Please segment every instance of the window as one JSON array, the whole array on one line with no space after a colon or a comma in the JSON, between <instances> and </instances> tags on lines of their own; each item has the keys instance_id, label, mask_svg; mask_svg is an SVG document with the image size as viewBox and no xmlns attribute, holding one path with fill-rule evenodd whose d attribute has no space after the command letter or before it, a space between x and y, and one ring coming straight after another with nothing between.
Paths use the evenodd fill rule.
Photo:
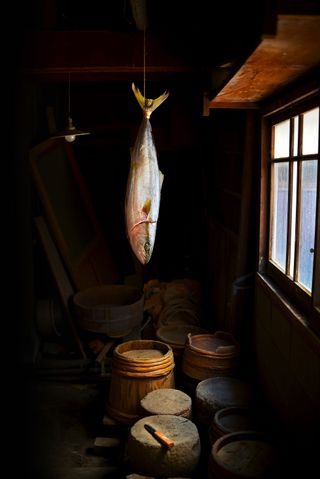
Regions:
<instances>
[{"instance_id":1,"label":"window","mask_svg":"<svg viewBox=\"0 0 320 479\"><path fill-rule=\"evenodd\" d=\"M269 193L266 235L266 242L265 254L267 261L267 272L275 281L280 288L299 306L303 309L308 319L319 318L320 308L320 216L319 167L320 119L319 96L312 100L295 106L291 105L274 114L268 116L265 130L267 151L265 165L269 180L266 187Z\"/></svg>"}]
</instances>

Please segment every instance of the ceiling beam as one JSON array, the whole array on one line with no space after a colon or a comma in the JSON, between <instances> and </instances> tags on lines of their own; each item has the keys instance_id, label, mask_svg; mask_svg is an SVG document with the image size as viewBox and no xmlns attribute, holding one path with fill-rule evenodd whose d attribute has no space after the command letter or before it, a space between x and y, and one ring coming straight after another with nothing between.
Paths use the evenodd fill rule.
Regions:
<instances>
[{"instance_id":1,"label":"ceiling beam","mask_svg":"<svg viewBox=\"0 0 320 479\"><path fill-rule=\"evenodd\" d=\"M275 37L263 39L257 48L237 72L210 102L209 108L245 108L251 104L255 105L260 103L294 81L311 71L320 64L320 16L288 15L279 15L277 33Z\"/></svg>"},{"instance_id":2,"label":"ceiling beam","mask_svg":"<svg viewBox=\"0 0 320 479\"><path fill-rule=\"evenodd\" d=\"M89 31L39 31L29 33L25 39L21 59L22 72L35 78L54 80L65 79L66 73L71 72L74 80L79 79L89 80L93 76L97 79L112 79L122 77L130 77L135 74L141 74L144 68L143 47L143 32ZM198 66L188 63L177 54L165 35L148 33L147 40L146 73L156 75L179 73L196 73L201 76L202 70Z\"/></svg>"}]
</instances>

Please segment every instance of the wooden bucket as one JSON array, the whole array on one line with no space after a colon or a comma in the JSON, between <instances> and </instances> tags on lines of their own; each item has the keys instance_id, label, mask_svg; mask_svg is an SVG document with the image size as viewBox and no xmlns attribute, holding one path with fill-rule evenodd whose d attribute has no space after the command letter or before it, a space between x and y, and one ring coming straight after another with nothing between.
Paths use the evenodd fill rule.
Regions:
<instances>
[{"instance_id":1,"label":"wooden bucket","mask_svg":"<svg viewBox=\"0 0 320 479\"><path fill-rule=\"evenodd\" d=\"M259 432L266 431L267 429L266 421L262 415L258 414L255 408L245 407L237 407L233 406L220 409L215 413L214 418L209 428L209 436L211 444L212 444L223 435L246 430L259 431Z\"/></svg>"},{"instance_id":2,"label":"wooden bucket","mask_svg":"<svg viewBox=\"0 0 320 479\"><path fill-rule=\"evenodd\" d=\"M241 431L224 435L213 444L208 462L208 479L269 479L276 476L278 460L278 453L274 444L264 435L258 432L252 431Z\"/></svg>"},{"instance_id":3,"label":"wooden bucket","mask_svg":"<svg viewBox=\"0 0 320 479\"><path fill-rule=\"evenodd\" d=\"M173 352L170 346L163 342L151 340L137 340L125 342L117 346L113 351L111 379L109 393L109 398L107 404L107 411L112 417L122 423L130 425L143 416L140 401L150 392L156 389L169 388L175 388L174 375L174 365L175 367Z\"/></svg>"},{"instance_id":4,"label":"wooden bucket","mask_svg":"<svg viewBox=\"0 0 320 479\"><path fill-rule=\"evenodd\" d=\"M76 320L79 327L84 330L98 333L102 333L114 338L123 337L131 333L133 329L141 324L143 319L143 313L144 297L140 290L132 286L122 285L101 285L86 289L75 294L73 299L76 315Z\"/></svg>"},{"instance_id":5,"label":"wooden bucket","mask_svg":"<svg viewBox=\"0 0 320 479\"><path fill-rule=\"evenodd\" d=\"M196 325L184 324L178 323L180 324L172 324L168 326L164 326L157 329L156 334L157 338L161 341L165 342L171 346L175 355L183 357L182 356L188 336L188 334L195 334L204 333L205 330Z\"/></svg>"},{"instance_id":6,"label":"wooden bucket","mask_svg":"<svg viewBox=\"0 0 320 479\"><path fill-rule=\"evenodd\" d=\"M194 404L195 408L195 415L199 423L208 427L214 419L214 416L217 411L226 407L250 407L254 402L252 386L247 382L236 378L228 377L218 377L209 378L198 383L195 394L195 400Z\"/></svg>"},{"instance_id":7,"label":"wooden bucket","mask_svg":"<svg viewBox=\"0 0 320 479\"><path fill-rule=\"evenodd\" d=\"M239 363L240 346L231 334L223 331L218 331L213 334L202 334L194 335L188 334L187 340L183 354L182 365L182 372L187 376L200 381L215 376L231 376L235 375L239 366L238 361Z\"/></svg>"}]
</instances>

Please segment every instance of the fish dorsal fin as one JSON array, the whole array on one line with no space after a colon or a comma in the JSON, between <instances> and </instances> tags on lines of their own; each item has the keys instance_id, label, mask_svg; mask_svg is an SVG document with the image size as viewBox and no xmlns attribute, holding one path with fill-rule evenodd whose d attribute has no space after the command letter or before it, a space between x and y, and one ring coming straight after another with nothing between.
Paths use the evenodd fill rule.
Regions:
<instances>
[{"instance_id":1,"label":"fish dorsal fin","mask_svg":"<svg viewBox=\"0 0 320 479\"><path fill-rule=\"evenodd\" d=\"M149 198L147 198L144 204L142 209L143 213L145 213L147 217L148 216L151 208L151 199Z\"/></svg>"},{"instance_id":2,"label":"fish dorsal fin","mask_svg":"<svg viewBox=\"0 0 320 479\"><path fill-rule=\"evenodd\" d=\"M164 178L164 174L159 170L159 176L160 190L161 190Z\"/></svg>"},{"instance_id":3,"label":"fish dorsal fin","mask_svg":"<svg viewBox=\"0 0 320 479\"><path fill-rule=\"evenodd\" d=\"M138 88L132 82L132 89L136 98L144 113L145 118L149 119L151 115L151 114L160 104L164 102L169 95L169 91L165 91L162 95L155 99L148 99L143 96Z\"/></svg>"}]
</instances>

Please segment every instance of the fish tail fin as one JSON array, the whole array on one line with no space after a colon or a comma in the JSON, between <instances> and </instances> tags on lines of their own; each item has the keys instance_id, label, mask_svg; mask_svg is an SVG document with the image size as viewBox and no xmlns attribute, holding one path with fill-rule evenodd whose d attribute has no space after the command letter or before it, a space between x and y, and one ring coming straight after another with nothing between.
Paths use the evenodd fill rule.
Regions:
<instances>
[{"instance_id":1,"label":"fish tail fin","mask_svg":"<svg viewBox=\"0 0 320 479\"><path fill-rule=\"evenodd\" d=\"M164 102L169 95L169 91L165 91L162 95L155 99L148 99L143 96L138 88L132 82L132 89L137 100L144 113L145 118L150 118L152 112L159 106Z\"/></svg>"}]
</instances>

